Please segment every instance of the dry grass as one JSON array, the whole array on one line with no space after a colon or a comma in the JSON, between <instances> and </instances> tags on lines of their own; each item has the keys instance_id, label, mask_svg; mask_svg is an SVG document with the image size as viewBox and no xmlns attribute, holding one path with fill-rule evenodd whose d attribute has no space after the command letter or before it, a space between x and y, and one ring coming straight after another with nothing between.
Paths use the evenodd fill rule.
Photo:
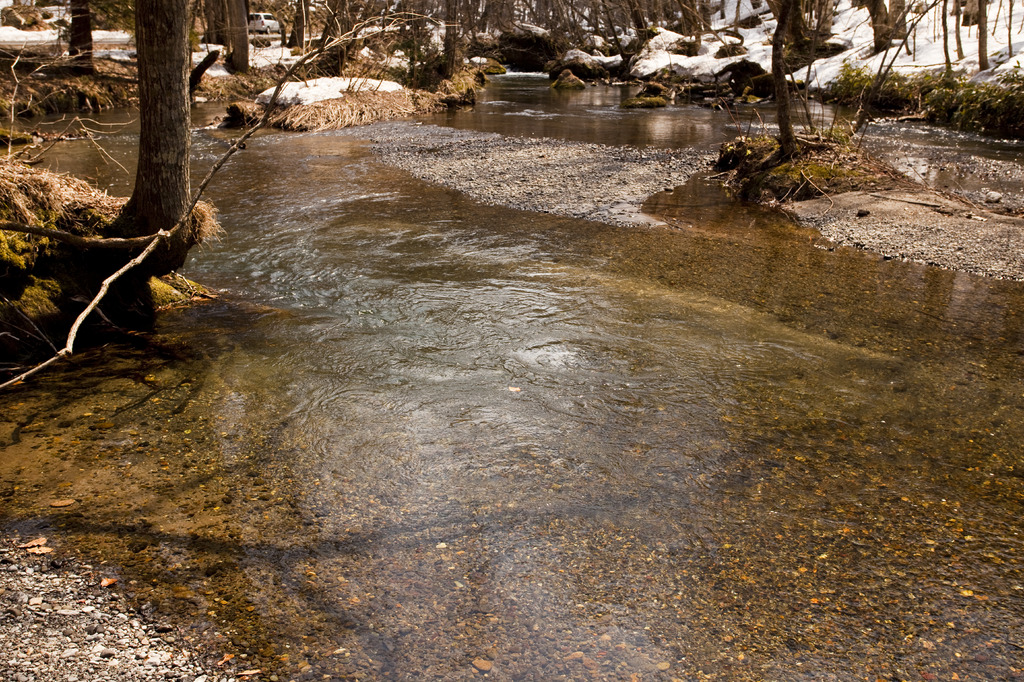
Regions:
<instances>
[{"instance_id":1,"label":"dry grass","mask_svg":"<svg viewBox=\"0 0 1024 682\"><path fill-rule=\"evenodd\" d=\"M343 98L324 101L306 105L297 105L285 108L271 116L271 125L285 130L298 131L317 131L337 129L439 111L444 108L437 95L420 91L403 90L395 92L365 91L347 93Z\"/></svg>"},{"instance_id":2,"label":"dry grass","mask_svg":"<svg viewBox=\"0 0 1024 682\"><path fill-rule=\"evenodd\" d=\"M30 167L20 163L0 159L0 216L12 221L33 224L37 223L41 218L57 227L82 236L92 235L97 219L111 220L118 213L126 199L112 197L83 180ZM82 219L86 213L90 214L90 220Z\"/></svg>"},{"instance_id":3,"label":"dry grass","mask_svg":"<svg viewBox=\"0 0 1024 682\"><path fill-rule=\"evenodd\" d=\"M207 202L199 201L190 217L189 228L197 244L219 239L223 231L217 218L215 206Z\"/></svg>"},{"instance_id":4,"label":"dry grass","mask_svg":"<svg viewBox=\"0 0 1024 682\"><path fill-rule=\"evenodd\" d=\"M125 198L113 197L78 178L35 168L16 162L0 159L0 218L28 224L44 223L79 236L102 236L102 228L116 217L126 202ZM200 201L190 217L189 228L197 244L214 239L220 234L221 228L216 217L216 210L210 203Z\"/></svg>"}]
</instances>

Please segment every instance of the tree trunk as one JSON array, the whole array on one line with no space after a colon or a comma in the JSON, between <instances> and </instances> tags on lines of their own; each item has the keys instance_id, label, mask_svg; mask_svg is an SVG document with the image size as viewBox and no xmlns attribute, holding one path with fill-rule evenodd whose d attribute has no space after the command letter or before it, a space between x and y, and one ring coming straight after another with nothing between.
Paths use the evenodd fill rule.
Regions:
<instances>
[{"instance_id":1,"label":"tree trunk","mask_svg":"<svg viewBox=\"0 0 1024 682\"><path fill-rule=\"evenodd\" d=\"M962 23L961 18L962 13L961 8L961 0L954 0L955 32L955 43L958 61L964 59L964 55L961 36L961 27Z\"/></svg>"},{"instance_id":2,"label":"tree trunk","mask_svg":"<svg viewBox=\"0 0 1024 682\"><path fill-rule=\"evenodd\" d=\"M92 42L91 15L89 5L89 0L71 0L70 6L71 16L71 22L69 40L69 54L72 59L74 72L81 74L91 74L95 72L92 58L93 48Z\"/></svg>"},{"instance_id":3,"label":"tree trunk","mask_svg":"<svg viewBox=\"0 0 1024 682\"><path fill-rule=\"evenodd\" d=\"M299 47L300 53L305 54L306 50L306 37L309 15L309 0L296 0L296 10L292 38L289 42L290 46Z\"/></svg>"},{"instance_id":4,"label":"tree trunk","mask_svg":"<svg viewBox=\"0 0 1024 682\"><path fill-rule=\"evenodd\" d=\"M444 55L443 78L450 79L456 74L458 63L458 21L457 0L445 0L445 22Z\"/></svg>"},{"instance_id":5,"label":"tree trunk","mask_svg":"<svg viewBox=\"0 0 1024 682\"><path fill-rule=\"evenodd\" d=\"M204 5L205 10L204 15L206 26L204 38L206 42L221 45L227 45L227 9L225 0L205 0Z\"/></svg>"},{"instance_id":6,"label":"tree trunk","mask_svg":"<svg viewBox=\"0 0 1024 682\"><path fill-rule=\"evenodd\" d=\"M778 25L773 36L772 45L772 74L775 91L777 114L777 120L780 132L780 145L783 158L789 158L797 152L797 144L793 127L790 108L790 100L785 66L784 51L785 44L791 19L799 0L781 0L779 4Z\"/></svg>"},{"instance_id":7,"label":"tree trunk","mask_svg":"<svg viewBox=\"0 0 1024 682\"><path fill-rule=\"evenodd\" d=\"M890 40L901 40L907 36L907 24L906 19L907 13L906 0L891 0L890 5L889 19L890 29Z\"/></svg>"},{"instance_id":8,"label":"tree trunk","mask_svg":"<svg viewBox=\"0 0 1024 682\"><path fill-rule=\"evenodd\" d=\"M888 9L884 0L868 0L866 5L871 19L874 42L874 52L878 53L888 49L891 45L891 33Z\"/></svg>"},{"instance_id":9,"label":"tree trunk","mask_svg":"<svg viewBox=\"0 0 1024 682\"><path fill-rule=\"evenodd\" d=\"M188 87L190 52L188 40L188 21L187 0L136 0L136 39L138 59L140 135L137 172L133 194L122 213L122 224L128 225L131 236L147 235L172 228L185 213L191 201L189 176L190 118ZM181 229L170 243L162 246L147 260L145 270L153 274L162 274L180 268L195 240L190 229Z\"/></svg>"},{"instance_id":10,"label":"tree trunk","mask_svg":"<svg viewBox=\"0 0 1024 682\"><path fill-rule=\"evenodd\" d=\"M948 79L952 74L952 66L949 48L948 5L948 0L943 0L941 9L942 15L942 27L943 39L944 61L945 65L944 74Z\"/></svg>"},{"instance_id":11,"label":"tree trunk","mask_svg":"<svg viewBox=\"0 0 1024 682\"><path fill-rule=\"evenodd\" d=\"M979 69L984 72L990 68L988 55L987 34L988 29L987 22L987 0L979 0L978 5L978 49Z\"/></svg>"},{"instance_id":12,"label":"tree trunk","mask_svg":"<svg viewBox=\"0 0 1024 682\"><path fill-rule=\"evenodd\" d=\"M241 73L247 73L249 69L249 49L247 21L247 15L245 9L245 0L227 0L227 12L228 24L227 33L229 54L229 65L234 72Z\"/></svg>"}]
</instances>

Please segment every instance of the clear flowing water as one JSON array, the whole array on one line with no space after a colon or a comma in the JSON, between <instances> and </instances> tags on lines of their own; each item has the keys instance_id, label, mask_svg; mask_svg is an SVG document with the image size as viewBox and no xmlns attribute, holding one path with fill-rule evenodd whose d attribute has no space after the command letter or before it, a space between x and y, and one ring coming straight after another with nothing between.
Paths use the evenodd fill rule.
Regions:
<instances>
[{"instance_id":1,"label":"clear flowing water","mask_svg":"<svg viewBox=\"0 0 1024 682\"><path fill-rule=\"evenodd\" d=\"M1022 286L889 261L857 251L816 249L816 236L767 211L737 204L707 180L658 195L645 208L675 227L628 229L489 207L378 164L357 136L325 133L259 136L210 188L227 235L194 255L186 274L225 293L217 302L165 314L154 338L137 346L99 349L5 398L7 521L24 530L58 525L92 557L122 566L142 599L190 624L186 632L290 679L725 679L1010 679L1024 670L1024 576L1021 571L1024 318ZM482 129L621 143L712 144L727 134L732 121L702 109L673 108L650 117L614 110L616 89L594 88L566 101L513 79L449 123ZM116 187L121 170L90 161L85 147L59 161ZM218 132L196 135L197 170L224 148ZM46 508L56 495L81 501L67 512ZM111 147L129 167L129 137Z\"/></svg>"}]
</instances>

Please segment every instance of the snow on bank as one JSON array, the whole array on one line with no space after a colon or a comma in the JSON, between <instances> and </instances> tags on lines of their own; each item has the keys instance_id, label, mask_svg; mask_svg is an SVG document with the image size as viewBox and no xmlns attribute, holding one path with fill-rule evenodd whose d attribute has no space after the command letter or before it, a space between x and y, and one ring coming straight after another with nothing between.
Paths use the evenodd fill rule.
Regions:
<instances>
[{"instance_id":1,"label":"snow on bank","mask_svg":"<svg viewBox=\"0 0 1024 682\"><path fill-rule=\"evenodd\" d=\"M341 78L334 77L313 79L302 82L290 82L283 85L277 103L285 106L304 105L326 100L342 98L349 92L370 90L374 91L391 92L403 90L403 86L395 82L364 78ZM257 96L256 101L262 104L269 103L275 88L269 88Z\"/></svg>"},{"instance_id":2,"label":"snow on bank","mask_svg":"<svg viewBox=\"0 0 1024 682\"><path fill-rule=\"evenodd\" d=\"M776 23L765 3L753 8L748 0L726 0L720 12L713 16L714 29L701 37L701 44L692 58L681 53L690 41L689 50L693 50L691 38L663 29L657 29L657 33L633 60L629 74L635 78L647 78L661 71L698 81L711 81L730 64L742 59L757 63L767 71L771 69L771 39ZM873 54L874 38L869 14L866 8L854 6L852 0L838 0L833 22L831 44L847 48L835 56L819 60L809 69L800 69L795 77L806 80L812 89L825 89L838 78L844 64L876 71L884 59L886 65L892 60L894 71L906 73L941 73L945 67L942 32L941 4L922 14L909 13L906 24L911 31L906 47L901 50L898 43L883 53ZM954 71L977 80L989 80L1024 66L1024 24L1016 13L1014 25L1010 29L1013 44L1007 49L1007 5L990 3L988 49L992 69L978 75L978 27L963 27L961 31L964 57L957 60L953 34L953 19L949 19L949 47ZM715 57L723 42L735 44L737 39L720 32L734 27L736 18L759 17L761 23L750 29L734 29L743 39L742 44L748 53L739 57Z\"/></svg>"}]
</instances>

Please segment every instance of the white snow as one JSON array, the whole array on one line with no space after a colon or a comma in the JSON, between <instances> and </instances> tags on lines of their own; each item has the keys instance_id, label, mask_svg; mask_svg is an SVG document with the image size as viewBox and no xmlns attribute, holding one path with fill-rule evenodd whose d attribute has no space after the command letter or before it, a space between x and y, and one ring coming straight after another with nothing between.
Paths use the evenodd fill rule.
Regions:
<instances>
[{"instance_id":1,"label":"white snow","mask_svg":"<svg viewBox=\"0 0 1024 682\"><path fill-rule=\"evenodd\" d=\"M815 62L809 70L801 69L794 75L799 79L806 79L812 89L827 88L839 75L844 64L866 68L874 74L882 62L893 61L893 70L905 73L941 73L945 67L941 22L941 5L928 11L924 16L911 12L906 20L910 34L906 48L899 50L899 44L880 54L872 55L874 39L867 9L855 7L852 0L838 0L832 30L835 35L828 41L845 49L835 56ZM767 71L771 69L771 37L776 24L763 1L755 11L748 0L726 0L712 19L716 32L734 26L738 1L741 18L758 15L762 21L753 29L737 29L748 51L747 55L718 59L714 56L722 45L720 37L727 42L735 42L734 38L713 32L702 36L697 57L687 57L679 53L687 37L661 29L632 61L630 75L636 78L647 78L662 70L700 81L711 80L729 64L744 59L757 63ZM1012 0L1015 4L1012 46L1007 50L1007 3L990 3L988 48L992 69L978 74L977 27L963 27L961 31L964 57L957 60L953 35L955 22L949 18L949 47L954 72L982 81L994 79L1018 67L1024 70L1024 2Z\"/></svg>"},{"instance_id":2,"label":"white snow","mask_svg":"<svg viewBox=\"0 0 1024 682\"><path fill-rule=\"evenodd\" d=\"M622 63L622 59L621 55L616 55L609 57L599 54L589 54L577 49L571 49L564 54L563 59L566 60L578 59L589 66L601 66L605 68L613 68L617 67Z\"/></svg>"},{"instance_id":3,"label":"white snow","mask_svg":"<svg viewBox=\"0 0 1024 682\"><path fill-rule=\"evenodd\" d=\"M402 90L403 86L395 82L364 78L341 78L334 77L313 79L303 82L291 82L284 84L276 103L287 106L312 103L326 100L343 98L349 92L367 90L388 92ZM256 101L263 104L269 103L275 88L269 88L257 96Z\"/></svg>"}]
</instances>

